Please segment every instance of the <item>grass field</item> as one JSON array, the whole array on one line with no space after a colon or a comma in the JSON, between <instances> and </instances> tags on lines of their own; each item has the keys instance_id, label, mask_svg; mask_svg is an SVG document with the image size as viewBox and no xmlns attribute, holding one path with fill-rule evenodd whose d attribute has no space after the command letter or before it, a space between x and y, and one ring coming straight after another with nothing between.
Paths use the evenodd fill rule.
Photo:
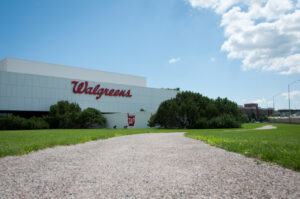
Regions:
<instances>
[{"instance_id":1,"label":"grass field","mask_svg":"<svg viewBox=\"0 0 300 199\"><path fill-rule=\"evenodd\" d=\"M246 156L253 157L266 161L273 162L285 167L300 171L300 125L276 124L277 129L267 130L252 130L258 126L248 124L241 129L226 129L218 130L214 129L206 130L189 130L186 136L192 138L201 140L207 143L224 149L242 154Z\"/></svg>"},{"instance_id":2,"label":"grass field","mask_svg":"<svg viewBox=\"0 0 300 199\"><path fill-rule=\"evenodd\" d=\"M245 124L239 129L202 129L198 130L158 129L65 129L43 130L6 131L0 131L0 157L25 154L37 150L60 145L70 145L100 139L105 139L117 136L145 133L174 132L187 132L185 136L192 138L202 140L209 144L223 148L227 150L243 154L247 156L258 158L267 161L274 162L285 167L300 171L300 125L275 124L279 129L269 130L255 130L253 129L264 125L266 124Z\"/></svg>"},{"instance_id":3,"label":"grass field","mask_svg":"<svg viewBox=\"0 0 300 199\"><path fill-rule=\"evenodd\" d=\"M134 134L146 133L153 132L170 132L175 130L144 129L48 129L46 130L18 130L0 131L0 157L12 155L22 155L37 150L55 146L60 145L70 145L100 139L105 139L118 136Z\"/></svg>"}]
</instances>

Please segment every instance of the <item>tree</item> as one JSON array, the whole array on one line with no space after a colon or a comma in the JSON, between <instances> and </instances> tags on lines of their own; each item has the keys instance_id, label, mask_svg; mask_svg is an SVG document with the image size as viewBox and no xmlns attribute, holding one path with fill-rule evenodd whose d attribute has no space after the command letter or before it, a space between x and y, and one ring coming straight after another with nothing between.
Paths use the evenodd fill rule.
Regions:
<instances>
[{"instance_id":1,"label":"tree","mask_svg":"<svg viewBox=\"0 0 300 199\"><path fill-rule=\"evenodd\" d=\"M148 122L148 126L151 127L155 127L157 124L156 119L156 115L154 114L152 114L149 119Z\"/></svg>"},{"instance_id":2,"label":"tree","mask_svg":"<svg viewBox=\"0 0 300 199\"><path fill-rule=\"evenodd\" d=\"M177 93L176 97L172 99L162 102L159 107L156 113L152 115L149 121L149 126L159 125L164 128L216 128L239 127L242 120L242 115L236 103L231 101L226 98L218 98L215 100L209 98L201 95L201 94L188 91Z\"/></svg>"},{"instance_id":3,"label":"tree","mask_svg":"<svg viewBox=\"0 0 300 199\"><path fill-rule=\"evenodd\" d=\"M79 119L80 127L83 128L104 127L106 123L106 119L102 116L101 112L96 109L92 108L88 108L84 110L80 113Z\"/></svg>"},{"instance_id":4,"label":"tree","mask_svg":"<svg viewBox=\"0 0 300 199\"><path fill-rule=\"evenodd\" d=\"M79 117L81 110L81 109L79 105L75 103L71 103L67 101L60 101L56 104L51 106L50 109L48 120L51 128L76 128L80 127L79 122Z\"/></svg>"},{"instance_id":5,"label":"tree","mask_svg":"<svg viewBox=\"0 0 300 199\"><path fill-rule=\"evenodd\" d=\"M162 102L155 115L154 123L156 123L165 128L176 128L177 118L177 112L176 114L177 107L174 107L177 105L171 100L167 100L163 102Z\"/></svg>"}]
</instances>

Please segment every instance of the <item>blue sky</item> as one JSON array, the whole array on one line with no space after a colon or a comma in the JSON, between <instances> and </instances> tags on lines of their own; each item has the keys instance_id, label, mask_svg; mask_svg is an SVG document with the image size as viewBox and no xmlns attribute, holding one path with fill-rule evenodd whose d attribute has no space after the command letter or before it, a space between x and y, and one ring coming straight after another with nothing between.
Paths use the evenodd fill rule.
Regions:
<instances>
[{"instance_id":1,"label":"blue sky","mask_svg":"<svg viewBox=\"0 0 300 199\"><path fill-rule=\"evenodd\" d=\"M300 78L300 74L296 72L282 74L278 71L255 68L245 71L242 66L243 58L228 58L228 52L220 49L228 37L223 33L226 26L220 26L223 16L212 9L206 9L200 4L193 4L193 0L165 0L161 1L143 0L49 0L40 1L36 0L17 1L13 0L2 0L0 7L0 58L13 57L96 69L145 76L148 81L148 86L161 88L165 87L172 88L179 87L183 90L192 90L213 98L218 97L226 97L240 104L248 102L259 102L261 107L272 106L272 96L280 92L287 92L287 84ZM296 94L300 89L300 82L291 86L296 95L292 100L292 108L300 108L300 96ZM288 102L283 94L276 97L276 108L287 108Z\"/></svg>"}]
</instances>

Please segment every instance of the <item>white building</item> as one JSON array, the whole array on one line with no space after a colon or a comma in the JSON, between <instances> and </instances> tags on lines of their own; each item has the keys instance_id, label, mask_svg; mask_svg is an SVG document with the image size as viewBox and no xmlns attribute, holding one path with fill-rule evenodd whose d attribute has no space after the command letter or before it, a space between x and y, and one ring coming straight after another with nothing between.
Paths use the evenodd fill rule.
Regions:
<instances>
[{"instance_id":1,"label":"white building","mask_svg":"<svg viewBox=\"0 0 300 199\"><path fill-rule=\"evenodd\" d=\"M137 128L145 128L150 117L157 109L161 102L176 96L177 91L173 90L159 89L146 87L146 78L138 76L121 74L81 68L75 67L71 67L55 64L51 64L40 62L17 59L6 58L0 62L0 113L25 113L36 114L48 112L51 105L56 103L61 100L65 100L78 103L82 109L92 107L100 110L107 119L107 124L110 128L114 126L121 128L132 125Z\"/></svg>"}]
</instances>

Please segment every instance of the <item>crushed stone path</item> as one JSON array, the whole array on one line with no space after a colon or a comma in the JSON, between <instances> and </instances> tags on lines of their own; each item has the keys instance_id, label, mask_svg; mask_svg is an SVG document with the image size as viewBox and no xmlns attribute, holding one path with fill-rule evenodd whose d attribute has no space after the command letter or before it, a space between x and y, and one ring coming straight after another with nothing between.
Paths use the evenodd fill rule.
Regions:
<instances>
[{"instance_id":1,"label":"crushed stone path","mask_svg":"<svg viewBox=\"0 0 300 199\"><path fill-rule=\"evenodd\" d=\"M184 133L160 133L158 134L143 134L118 137L105 140L101 140L70 146L61 146L35 152L22 156L0 158L0 198L137 198L300 198L300 173L262 162L210 146L200 141L184 137Z\"/></svg>"},{"instance_id":2,"label":"crushed stone path","mask_svg":"<svg viewBox=\"0 0 300 199\"><path fill-rule=\"evenodd\" d=\"M273 125L267 125L254 129L257 130L266 130L277 129L277 127Z\"/></svg>"}]
</instances>

